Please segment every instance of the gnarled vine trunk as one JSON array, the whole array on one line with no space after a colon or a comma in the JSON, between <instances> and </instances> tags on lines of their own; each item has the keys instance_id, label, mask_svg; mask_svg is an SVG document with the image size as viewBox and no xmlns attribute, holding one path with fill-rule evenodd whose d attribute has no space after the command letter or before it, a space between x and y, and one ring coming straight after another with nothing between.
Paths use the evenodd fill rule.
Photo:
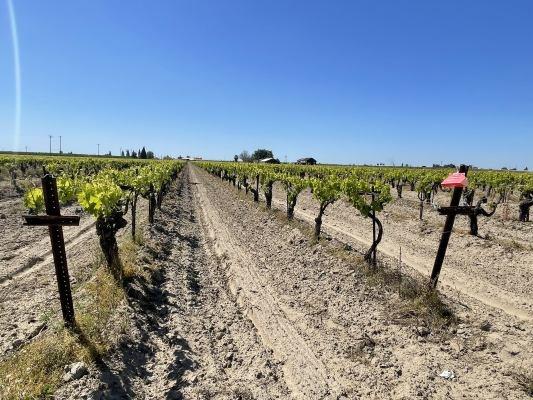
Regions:
<instances>
[{"instance_id":1,"label":"gnarled vine trunk","mask_svg":"<svg viewBox=\"0 0 533 400\"><path fill-rule=\"evenodd\" d=\"M494 205L494 209L490 212L485 211L480 205L486 202L486 198L482 198L477 204L472 213L473 214L469 214L470 224L470 234L474 236L478 236L478 216L480 215L490 217L496 212L497 205L498 204Z\"/></svg>"},{"instance_id":2,"label":"gnarled vine trunk","mask_svg":"<svg viewBox=\"0 0 533 400\"><path fill-rule=\"evenodd\" d=\"M134 194L132 201L131 208L131 215L132 213L131 220L131 231L132 237L135 241L136 229L136 211L138 198L138 194Z\"/></svg>"},{"instance_id":3,"label":"gnarled vine trunk","mask_svg":"<svg viewBox=\"0 0 533 400\"><path fill-rule=\"evenodd\" d=\"M315 227L314 236L316 240L320 240L320 238L322 222L323 215L328 205L332 203L331 200L320 205L319 212L318 216L315 219Z\"/></svg>"},{"instance_id":4,"label":"gnarled vine trunk","mask_svg":"<svg viewBox=\"0 0 533 400\"><path fill-rule=\"evenodd\" d=\"M148 219L150 224L154 222L154 218L156 206L156 198L155 194L151 193L150 192L148 199L149 202L148 207Z\"/></svg>"},{"instance_id":5,"label":"gnarled vine trunk","mask_svg":"<svg viewBox=\"0 0 533 400\"><path fill-rule=\"evenodd\" d=\"M297 197L295 197L294 200L289 200L289 198L287 198L287 217L290 221L291 220L294 218L294 211L297 200Z\"/></svg>"},{"instance_id":6,"label":"gnarled vine trunk","mask_svg":"<svg viewBox=\"0 0 533 400\"><path fill-rule=\"evenodd\" d=\"M268 184L265 191L266 207L270 209L272 204L272 198L273 194L272 189L272 184Z\"/></svg>"},{"instance_id":7,"label":"gnarled vine trunk","mask_svg":"<svg viewBox=\"0 0 533 400\"><path fill-rule=\"evenodd\" d=\"M530 216L530 209L533 205L533 198L527 198L519 202L519 221L524 222L529 222Z\"/></svg>"},{"instance_id":8,"label":"gnarled vine trunk","mask_svg":"<svg viewBox=\"0 0 533 400\"><path fill-rule=\"evenodd\" d=\"M403 184L399 183L396 186L397 194L398 198L402 198L403 186Z\"/></svg>"},{"instance_id":9,"label":"gnarled vine trunk","mask_svg":"<svg viewBox=\"0 0 533 400\"><path fill-rule=\"evenodd\" d=\"M382 224L378 218L371 214L368 216L376 223L378 230L377 236L375 241L374 241L369 249L366 253L364 257L365 261L369 263L373 262L372 261L372 256L377 247L381 241L382 240L383 230Z\"/></svg>"},{"instance_id":10,"label":"gnarled vine trunk","mask_svg":"<svg viewBox=\"0 0 533 400\"><path fill-rule=\"evenodd\" d=\"M259 200L259 182L260 178L258 174L256 177L256 184L254 192L253 190L254 198L254 202L258 202Z\"/></svg>"},{"instance_id":11,"label":"gnarled vine trunk","mask_svg":"<svg viewBox=\"0 0 533 400\"><path fill-rule=\"evenodd\" d=\"M118 251L118 245L116 239L116 234L119 229L123 228L127 225L127 221L123 217L123 215L120 211L111 216L104 218L98 218L96 222L96 230L99 237L99 242L105 258L108 268L113 276L118 282L122 282L122 268Z\"/></svg>"}]
</instances>

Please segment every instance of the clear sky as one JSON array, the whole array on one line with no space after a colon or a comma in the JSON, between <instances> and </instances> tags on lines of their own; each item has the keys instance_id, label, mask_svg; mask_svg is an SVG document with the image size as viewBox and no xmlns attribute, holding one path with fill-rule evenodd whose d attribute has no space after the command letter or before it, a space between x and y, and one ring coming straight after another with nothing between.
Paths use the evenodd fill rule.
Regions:
<instances>
[{"instance_id":1,"label":"clear sky","mask_svg":"<svg viewBox=\"0 0 533 400\"><path fill-rule=\"evenodd\" d=\"M96 153L98 142L102 152L146 146L157 154L196 155L225 160L244 149L269 148L283 161L311 155L320 162L422 164L464 162L487 167L533 167L533 0L494 1L488 0L293 1L289 0L182 0L116 0L66 1L0 0L0 149L12 150L18 139L18 150L48 151L48 135L52 135L55 151L61 134L64 151ZM20 69L15 67L17 46Z\"/></svg>"}]
</instances>

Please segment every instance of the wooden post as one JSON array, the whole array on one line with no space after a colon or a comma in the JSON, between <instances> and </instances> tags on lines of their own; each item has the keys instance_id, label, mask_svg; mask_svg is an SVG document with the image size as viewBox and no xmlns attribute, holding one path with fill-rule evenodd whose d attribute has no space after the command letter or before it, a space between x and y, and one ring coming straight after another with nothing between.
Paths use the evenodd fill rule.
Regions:
<instances>
[{"instance_id":1,"label":"wooden post","mask_svg":"<svg viewBox=\"0 0 533 400\"><path fill-rule=\"evenodd\" d=\"M75 325L75 319L66 254L62 226L79 226L79 216L61 216L57 189L56 178L48 174L42 178L42 185L46 211L47 215L40 216L28 215L23 216L26 221L25 225L32 226L48 226L54 261L56 275L63 317L66 326L72 329Z\"/></svg>"},{"instance_id":2,"label":"wooden post","mask_svg":"<svg viewBox=\"0 0 533 400\"><path fill-rule=\"evenodd\" d=\"M453 212L447 215L437 253L432 272L430 282L430 286L433 290L437 285L447 248L457 213ZM463 187L456 187L453 192L451 201L450 208L456 208L459 204L463 190ZM468 174L468 167L461 165L459 171L461 173Z\"/></svg>"}]
</instances>

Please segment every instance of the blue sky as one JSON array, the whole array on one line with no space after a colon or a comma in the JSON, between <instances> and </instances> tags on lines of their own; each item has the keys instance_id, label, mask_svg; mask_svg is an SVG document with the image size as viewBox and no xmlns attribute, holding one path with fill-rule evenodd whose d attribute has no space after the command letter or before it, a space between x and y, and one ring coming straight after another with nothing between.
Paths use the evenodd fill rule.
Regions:
<instances>
[{"instance_id":1,"label":"blue sky","mask_svg":"<svg viewBox=\"0 0 533 400\"><path fill-rule=\"evenodd\" d=\"M48 151L48 135L62 136L63 151L95 153L99 142L101 151L146 147L160 154L202 155L206 158L227 159L244 149L269 148L282 160L314 155L320 162L422 164L445 162L465 162L488 167L533 167L533 1L417 1L413 0L367 1L145 0L58 1L0 0L0 149L12 150L15 142L16 85L9 6L12 1L17 27L20 61L21 104L19 150Z\"/></svg>"}]
</instances>

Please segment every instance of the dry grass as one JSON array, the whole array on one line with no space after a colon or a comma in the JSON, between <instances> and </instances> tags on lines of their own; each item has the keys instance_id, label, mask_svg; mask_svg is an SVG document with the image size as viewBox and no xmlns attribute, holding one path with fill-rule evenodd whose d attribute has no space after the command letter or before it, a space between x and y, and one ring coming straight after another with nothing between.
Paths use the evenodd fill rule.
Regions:
<instances>
[{"instance_id":1,"label":"dry grass","mask_svg":"<svg viewBox=\"0 0 533 400\"><path fill-rule=\"evenodd\" d=\"M70 331L56 321L48 333L25 346L12 357L0 363L0 398L4 399L33 398L41 398L52 394L61 381L64 366L77 361L82 361L89 363L97 360L108 350L112 343L110 339L116 332L110 332L108 324L124 298L124 293L104 267L97 269L95 277L80 289L84 291L82 297L75 303L77 327L76 331ZM121 329L125 326L120 324L116 328Z\"/></svg>"},{"instance_id":2,"label":"dry grass","mask_svg":"<svg viewBox=\"0 0 533 400\"><path fill-rule=\"evenodd\" d=\"M362 255L350 250L349 246L335 246L331 245L329 250L332 255L351 265L354 271L359 274L366 285L390 294L390 316L391 320L399 323L417 326L423 325L435 332L444 332L457 323L457 319L450 307L445 304L437 291L429 289L426 283L422 281L401 273L397 270L381 264L374 268L365 262Z\"/></svg>"},{"instance_id":3,"label":"dry grass","mask_svg":"<svg viewBox=\"0 0 533 400\"><path fill-rule=\"evenodd\" d=\"M45 316L49 326L48 332L24 346L19 351L9 358L0 362L0 399L31 399L51 396L62 381L63 370L64 366L80 360L88 364L99 361L117 341L120 336L127 331L128 319L121 306L125 298L124 288L113 279L102 259L98 257L100 264L95 268L93 278L79 285L75 297L75 304L77 328L73 330L66 329L58 319L49 315ZM126 275L138 274L141 270L135 265L138 245L129 238L121 243L120 252Z\"/></svg>"},{"instance_id":4,"label":"dry grass","mask_svg":"<svg viewBox=\"0 0 533 400\"><path fill-rule=\"evenodd\" d=\"M494 237L493 240L507 250L516 251L529 250L533 250L533 245L526 244L515 240L501 237Z\"/></svg>"},{"instance_id":5,"label":"dry grass","mask_svg":"<svg viewBox=\"0 0 533 400\"><path fill-rule=\"evenodd\" d=\"M526 370L515 373L515 377L517 381L520 386L528 396L533 397L533 371L527 370Z\"/></svg>"}]
</instances>

